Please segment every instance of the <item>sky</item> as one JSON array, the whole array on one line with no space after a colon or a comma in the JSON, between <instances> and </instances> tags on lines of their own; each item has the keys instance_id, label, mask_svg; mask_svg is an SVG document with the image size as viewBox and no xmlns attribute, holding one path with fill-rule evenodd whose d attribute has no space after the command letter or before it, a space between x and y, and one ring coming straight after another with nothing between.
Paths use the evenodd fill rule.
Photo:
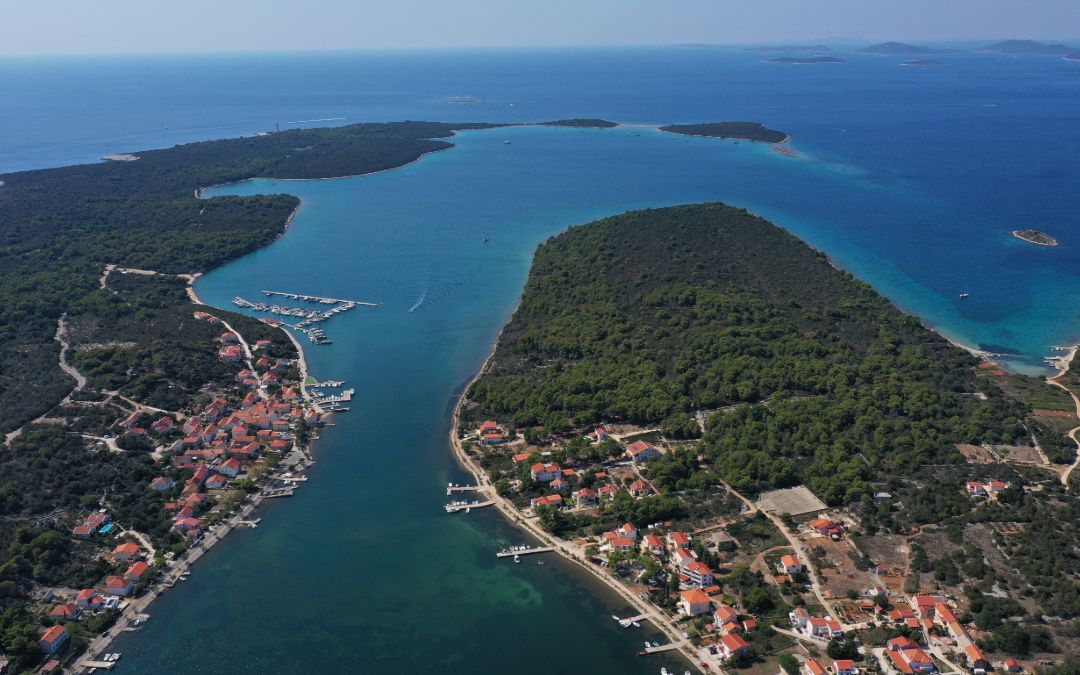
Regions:
<instances>
[{"instance_id":1,"label":"sky","mask_svg":"<svg viewBox=\"0 0 1080 675\"><path fill-rule=\"evenodd\" d=\"M6 0L0 10L0 54L13 55L414 48L585 46L697 43L731 44L752 43L994 40L1012 37L1064 41L1080 37L1080 0L182 0Z\"/></svg>"}]
</instances>

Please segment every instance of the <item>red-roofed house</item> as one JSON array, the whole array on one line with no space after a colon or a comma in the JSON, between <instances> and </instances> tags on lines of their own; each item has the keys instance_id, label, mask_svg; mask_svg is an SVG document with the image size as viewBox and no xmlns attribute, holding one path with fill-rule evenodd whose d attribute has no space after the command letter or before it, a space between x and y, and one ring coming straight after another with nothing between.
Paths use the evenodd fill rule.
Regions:
<instances>
[{"instance_id":1,"label":"red-roofed house","mask_svg":"<svg viewBox=\"0 0 1080 675\"><path fill-rule=\"evenodd\" d=\"M686 572L689 577L692 584L701 587L712 585L714 578L713 572L709 566L704 563L699 561L695 561L686 567Z\"/></svg>"},{"instance_id":2,"label":"red-roofed house","mask_svg":"<svg viewBox=\"0 0 1080 675\"><path fill-rule=\"evenodd\" d=\"M618 552L632 552L636 547L636 543L633 539L626 537L617 537L610 542L612 549Z\"/></svg>"},{"instance_id":3,"label":"red-roofed house","mask_svg":"<svg viewBox=\"0 0 1080 675\"><path fill-rule=\"evenodd\" d=\"M54 625L45 630L38 641L38 645L41 650L47 654L53 654L60 650L68 640L68 634L65 628L60 625Z\"/></svg>"},{"instance_id":4,"label":"red-roofed house","mask_svg":"<svg viewBox=\"0 0 1080 675\"><path fill-rule=\"evenodd\" d=\"M616 486L608 485L603 485L598 490L598 494L600 498L605 499L613 499L618 492L618 488Z\"/></svg>"},{"instance_id":5,"label":"red-roofed house","mask_svg":"<svg viewBox=\"0 0 1080 675\"><path fill-rule=\"evenodd\" d=\"M559 465L554 463L537 463L532 466L530 471L532 479L536 482L549 482L554 480L559 477L561 473L561 469Z\"/></svg>"},{"instance_id":6,"label":"red-roofed house","mask_svg":"<svg viewBox=\"0 0 1080 675\"><path fill-rule=\"evenodd\" d=\"M810 631L813 636L825 638L826 639L837 638L843 635L841 624L835 620L824 617L811 617L809 621Z\"/></svg>"},{"instance_id":7,"label":"red-roofed house","mask_svg":"<svg viewBox=\"0 0 1080 675\"><path fill-rule=\"evenodd\" d=\"M985 673L990 667L989 661L979 647L971 642L964 647L963 652L968 664L975 673Z\"/></svg>"},{"instance_id":8,"label":"red-roofed house","mask_svg":"<svg viewBox=\"0 0 1080 675\"><path fill-rule=\"evenodd\" d=\"M743 628L734 609L726 605L720 605L717 606L713 613L713 624L721 633L741 632Z\"/></svg>"},{"instance_id":9,"label":"red-roofed house","mask_svg":"<svg viewBox=\"0 0 1080 675\"><path fill-rule=\"evenodd\" d=\"M832 538L838 538L843 535L844 529L841 524L826 518L819 518L810 522L810 527L815 530L818 534Z\"/></svg>"},{"instance_id":10,"label":"red-roofed house","mask_svg":"<svg viewBox=\"0 0 1080 675\"><path fill-rule=\"evenodd\" d=\"M665 552L666 548L663 541L659 536L652 534L648 534L642 539L641 546L642 552L649 553L656 555L661 555Z\"/></svg>"},{"instance_id":11,"label":"red-roofed house","mask_svg":"<svg viewBox=\"0 0 1080 675\"><path fill-rule=\"evenodd\" d=\"M124 577L118 576L110 576L106 578L105 585L106 591L111 594L123 597L130 595L133 589L132 582Z\"/></svg>"},{"instance_id":12,"label":"red-roofed house","mask_svg":"<svg viewBox=\"0 0 1080 675\"><path fill-rule=\"evenodd\" d=\"M534 508L542 506L551 506L557 508L563 506L563 500L562 496L558 494L550 495L533 498L530 505Z\"/></svg>"},{"instance_id":13,"label":"red-roofed house","mask_svg":"<svg viewBox=\"0 0 1080 675\"><path fill-rule=\"evenodd\" d=\"M631 495L638 497L648 496L651 491L648 484L644 480L638 479L631 484L629 488Z\"/></svg>"},{"instance_id":14,"label":"red-roofed house","mask_svg":"<svg viewBox=\"0 0 1080 675\"><path fill-rule=\"evenodd\" d=\"M662 454L659 448L643 440L638 440L628 445L625 452L626 456L635 462L640 461L644 462L659 458Z\"/></svg>"},{"instance_id":15,"label":"red-roofed house","mask_svg":"<svg viewBox=\"0 0 1080 675\"><path fill-rule=\"evenodd\" d=\"M81 612L81 608L73 604L57 604L50 612L49 617L54 620L59 621L68 621L77 619Z\"/></svg>"},{"instance_id":16,"label":"red-roofed house","mask_svg":"<svg viewBox=\"0 0 1080 675\"><path fill-rule=\"evenodd\" d=\"M515 465L518 465L528 460L534 453L527 452L513 455L512 459Z\"/></svg>"},{"instance_id":17,"label":"red-roofed house","mask_svg":"<svg viewBox=\"0 0 1080 675\"><path fill-rule=\"evenodd\" d=\"M741 636L733 633L729 633L720 638L719 643L721 651L724 657L730 659L739 657L749 652L750 646Z\"/></svg>"},{"instance_id":18,"label":"red-roofed house","mask_svg":"<svg viewBox=\"0 0 1080 675\"><path fill-rule=\"evenodd\" d=\"M711 600L707 594L700 589L697 588L681 592L679 604L687 616L696 616L710 613L711 607Z\"/></svg>"},{"instance_id":19,"label":"red-roofed house","mask_svg":"<svg viewBox=\"0 0 1080 675\"><path fill-rule=\"evenodd\" d=\"M916 595L910 598L909 603L912 609L919 618L934 618L936 606L945 604L945 598L938 596Z\"/></svg>"},{"instance_id":20,"label":"red-roofed house","mask_svg":"<svg viewBox=\"0 0 1080 675\"><path fill-rule=\"evenodd\" d=\"M139 546L130 542L118 545L114 548L113 555L114 560L120 562L129 563L133 560L138 557L140 550Z\"/></svg>"},{"instance_id":21,"label":"red-roofed house","mask_svg":"<svg viewBox=\"0 0 1080 675\"><path fill-rule=\"evenodd\" d=\"M171 417L163 416L157 420L151 425L151 429L155 432L160 433L165 433L175 428L175 422Z\"/></svg>"},{"instance_id":22,"label":"red-roofed house","mask_svg":"<svg viewBox=\"0 0 1080 675\"><path fill-rule=\"evenodd\" d=\"M828 671L815 659L811 658L805 661L800 671L804 675L828 675Z\"/></svg>"},{"instance_id":23,"label":"red-roofed house","mask_svg":"<svg viewBox=\"0 0 1080 675\"><path fill-rule=\"evenodd\" d=\"M573 493L575 504L579 507L586 507L595 506L598 502L598 496L596 492L590 488L584 488Z\"/></svg>"},{"instance_id":24,"label":"red-roofed house","mask_svg":"<svg viewBox=\"0 0 1080 675\"><path fill-rule=\"evenodd\" d=\"M76 605L82 609L95 608L101 604L100 598L93 589L83 589L76 597Z\"/></svg>"},{"instance_id":25,"label":"red-roofed house","mask_svg":"<svg viewBox=\"0 0 1080 675\"><path fill-rule=\"evenodd\" d=\"M668 532L667 539L673 548L689 549L691 546L691 540L689 536L682 532Z\"/></svg>"},{"instance_id":26,"label":"red-roofed house","mask_svg":"<svg viewBox=\"0 0 1080 675\"><path fill-rule=\"evenodd\" d=\"M858 675L858 670L853 660L847 659L841 659L839 660L834 660L834 664L833 669L834 675Z\"/></svg>"},{"instance_id":27,"label":"red-roofed house","mask_svg":"<svg viewBox=\"0 0 1080 675\"><path fill-rule=\"evenodd\" d=\"M801 573L803 570L803 566L796 556L788 554L781 557L781 558L777 565L778 571L783 574L792 574Z\"/></svg>"},{"instance_id":28,"label":"red-roofed house","mask_svg":"<svg viewBox=\"0 0 1080 675\"><path fill-rule=\"evenodd\" d=\"M137 582L142 580L150 570L149 565L141 560L131 565L125 573L124 576L128 580Z\"/></svg>"},{"instance_id":29,"label":"red-roofed house","mask_svg":"<svg viewBox=\"0 0 1080 675\"><path fill-rule=\"evenodd\" d=\"M242 468L239 460L234 458L228 460L219 466L216 470L220 473L231 478L236 478L239 474Z\"/></svg>"}]
</instances>

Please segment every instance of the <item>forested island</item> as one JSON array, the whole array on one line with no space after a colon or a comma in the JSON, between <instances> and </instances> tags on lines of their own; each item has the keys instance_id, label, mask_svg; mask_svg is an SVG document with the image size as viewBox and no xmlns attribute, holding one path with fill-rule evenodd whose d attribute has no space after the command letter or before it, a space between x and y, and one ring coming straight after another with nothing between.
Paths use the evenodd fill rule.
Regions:
<instances>
[{"instance_id":1,"label":"forested island","mask_svg":"<svg viewBox=\"0 0 1080 675\"><path fill-rule=\"evenodd\" d=\"M732 122L716 122L693 124L682 124L666 125L658 128L662 131L684 135L729 139L735 139L755 141L770 143L781 143L787 140L788 136L783 132L771 129L758 122L736 121Z\"/></svg>"},{"instance_id":2,"label":"forested island","mask_svg":"<svg viewBox=\"0 0 1080 675\"><path fill-rule=\"evenodd\" d=\"M768 63L787 64L823 64L844 63L842 59L830 56L813 56L809 57L782 57L767 59L764 61Z\"/></svg>"},{"instance_id":3,"label":"forested island","mask_svg":"<svg viewBox=\"0 0 1080 675\"><path fill-rule=\"evenodd\" d=\"M1080 504L1067 494L1052 463L1072 463L1077 446L1063 433L1076 424L1072 399L1040 379L1009 375L957 348L790 234L745 210L719 203L634 211L574 228L539 247L519 306L505 328L484 370L467 390L457 410L456 441L465 460L518 521L541 527L602 579L630 585L647 576L648 596L699 647L715 645L716 633L687 606L675 613L679 588L684 602L696 603L691 575L708 573L713 593L753 613L768 610L766 622L788 628L785 611L802 604L881 625L876 630L853 629L866 647L883 645L903 624L835 585L837 577L810 570L793 580L748 572L756 552L804 541L815 569L890 570L888 607L906 607L906 597L923 593L947 598L966 630L979 631L978 648L1000 657L1080 651L1074 628L1080 616L1080 559L1068 553L1080 531ZM723 524L727 549L693 537L690 568L648 554L624 549L626 532L655 532L678 547L682 531L713 532ZM766 517L753 509L797 486L806 486L824 504L805 507L808 517ZM836 523L851 537L854 561L812 543ZM729 662L767 662L778 644L749 634L749 650ZM874 662L841 639L832 649ZM1066 623L1046 625L1042 616L1060 616Z\"/></svg>"},{"instance_id":4,"label":"forested island","mask_svg":"<svg viewBox=\"0 0 1080 675\"><path fill-rule=\"evenodd\" d=\"M902 55L925 54L947 54L956 52L959 50L947 48L935 48L913 45L900 42L890 41L859 49L857 53L880 55Z\"/></svg>"},{"instance_id":5,"label":"forested island","mask_svg":"<svg viewBox=\"0 0 1080 675\"><path fill-rule=\"evenodd\" d=\"M909 60L901 64L902 66L915 67L928 67L941 66L944 64L939 61L923 59Z\"/></svg>"},{"instance_id":6,"label":"forested island","mask_svg":"<svg viewBox=\"0 0 1080 675\"><path fill-rule=\"evenodd\" d=\"M1011 234L1015 237L1033 244L1044 246L1053 247L1058 246L1058 242L1055 238L1044 232L1034 229L1028 229L1014 230Z\"/></svg>"},{"instance_id":7,"label":"forested island","mask_svg":"<svg viewBox=\"0 0 1080 675\"><path fill-rule=\"evenodd\" d=\"M995 43L984 47L979 51L1010 54L1064 55L1075 50L1062 44L1051 44L1030 40L1013 39Z\"/></svg>"}]
</instances>

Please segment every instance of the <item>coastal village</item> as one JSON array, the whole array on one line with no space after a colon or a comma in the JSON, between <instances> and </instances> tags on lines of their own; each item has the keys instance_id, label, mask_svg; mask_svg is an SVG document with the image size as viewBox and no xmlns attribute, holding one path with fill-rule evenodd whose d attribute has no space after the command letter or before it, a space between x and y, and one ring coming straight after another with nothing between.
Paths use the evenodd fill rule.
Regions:
<instances>
[{"instance_id":1,"label":"coastal village","mask_svg":"<svg viewBox=\"0 0 1080 675\"><path fill-rule=\"evenodd\" d=\"M620 513L649 513L649 504L664 499L650 479L657 461L674 447L687 447L685 442L665 440L658 430L606 424L551 438L488 420L471 429L459 428L458 455L481 478L477 487L452 486L447 494L459 495L468 490L488 496L485 501L455 501L451 511L497 504L541 541L541 545L512 547L499 554L521 564L524 555L554 551L590 570L634 607L634 617L612 617L628 630L649 622L666 636L666 642L644 640L640 657L676 649L703 672L798 673L809 675L1034 672L1033 666L1005 653L989 658L980 644L987 635L973 627L968 600L959 590L933 580L906 582L911 555L891 538L865 536L858 518L851 510L830 509L803 486L765 493L753 502L718 479L707 497L696 491L686 517L648 523L612 522ZM1009 482L992 478L955 485L977 505L993 501L1011 486ZM880 492L875 498L887 504L894 496Z\"/></svg>"},{"instance_id":2,"label":"coastal village","mask_svg":"<svg viewBox=\"0 0 1080 675\"><path fill-rule=\"evenodd\" d=\"M150 537L115 519L106 496L97 506L75 515L70 522L70 537L86 544L106 571L94 584L81 588L42 588L37 591L36 609L42 622L37 645L42 655L38 672L90 672L115 666L122 654L107 651L112 639L125 631L138 630L150 617L144 610L157 596L189 578L189 566L236 527L257 527L259 520L250 514L265 499L290 496L307 477L302 473L314 463L306 445L325 423L324 414L347 410L340 405L351 397L351 390L341 390L344 382L317 382L307 374L304 362L274 354L295 354L296 341L282 330L281 349L268 337L249 342L222 318L205 311L194 311L192 318L221 331L215 341L218 360L235 370L234 381L206 389L185 410L169 411L140 405L112 425L110 436L98 438L97 443L118 453L133 439L142 447L149 447L160 471L144 488L161 496L164 509L180 542L166 550L158 549ZM281 325L272 319L262 320L271 327Z\"/></svg>"}]
</instances>

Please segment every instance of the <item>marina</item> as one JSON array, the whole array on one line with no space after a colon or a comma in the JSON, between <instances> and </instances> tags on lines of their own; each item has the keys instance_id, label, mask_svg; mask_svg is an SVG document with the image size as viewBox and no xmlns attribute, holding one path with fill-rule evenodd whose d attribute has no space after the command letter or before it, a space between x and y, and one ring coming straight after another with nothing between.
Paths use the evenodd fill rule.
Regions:
<instances>
[{"instance_id":1,"label":"marina","mask_svg":"<svg viewBox=\"0 0 1080 675\"><path fill-rule=\"evenodd\" d=\"M283 325L306 334L310 342L318 345L331 344L332 340L328 337L323 329L313 325L326 321L335 316L360 306L376 308L380 305L373 302L325 297L278 291L263 290L263 292L268 298L279 297L291 300L321 305L331 307L321 310L276 304L260 301L251 301L239 296L233 298L232 303L238 307L258 312L263 312L280 316L301 319L295 323L283 323ZM331 381L314 385L335 386Z\"/></svg>"},{"instance_id":2,"label":"marina","mask_svg":"<svg viewBox=\"0 0 1080 675\"><path fill-rule=\"evenodd\" d=\"M455 513L461 511L469 512L472 509L477 508L481 508L493 505L494 501L488 500L490 501L479 502L475 501L471 502L453 502L445 506L446 513Z\"/></svg>"}]
</instances>

